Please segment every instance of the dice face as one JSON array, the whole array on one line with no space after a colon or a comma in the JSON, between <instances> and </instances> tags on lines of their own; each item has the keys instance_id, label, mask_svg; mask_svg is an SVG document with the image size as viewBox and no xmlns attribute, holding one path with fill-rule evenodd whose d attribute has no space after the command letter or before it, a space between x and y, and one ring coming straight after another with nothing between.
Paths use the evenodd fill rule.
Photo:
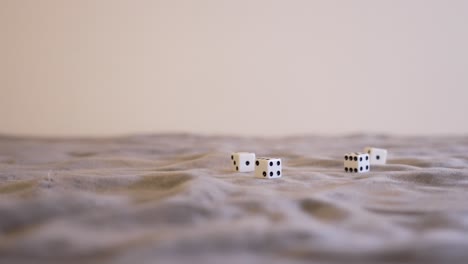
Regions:
<instances>
[{"instance_id":1,"label":"dice face","mask_svg":"<svg viewBox=\"0 0 468 264\"><path fill-rule=\"evenodd\" d=\"M387 156L387 150L385 149L375 148L371 147L367 147L366 149L365 147L365 152L369 154L370 160L370 164L373 165L382 165L386 164Z\"/></svg>"},{"instance_id":2,"label":"dice face","mask_svg":"<svg viewBox=\"0 0 468 264\"><path fill-rule=\"evenodd\" d=\"M347 153L344 157L344 168L345 172L356 173L361 173L370 171L370 161L369 154L365 153Z\"/></svg>"},{"instance_id":3,"label":"dice face","mask_svg":"<svg viewBox=\"0 0 468 264\"><path fill-rule=\"evenodd\" d=\"M243 172L251 172L255 170L255 162L256 158L255 153L241 152L231 153L231 163L234 171Z\"/></svg>"},{"instance_id":4,"label":"dice face","mask_svg":"<svg viewBox=\"0 0 468 264\"><path fill-rule=\"evenodd\" d=\"M282 177L282 163L281 159L275 158L258 158L255 163L255 176L258 178L265 178L269 179L278 178Z\"/></svg>"}]
</instances>

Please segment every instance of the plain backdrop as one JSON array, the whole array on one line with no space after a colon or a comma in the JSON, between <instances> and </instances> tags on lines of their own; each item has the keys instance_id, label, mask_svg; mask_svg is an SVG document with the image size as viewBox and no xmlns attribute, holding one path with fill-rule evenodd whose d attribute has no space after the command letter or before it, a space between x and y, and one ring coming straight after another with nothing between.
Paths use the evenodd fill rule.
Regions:
<instances>
[{"instance_id":1,"label":"plain backdrop","mask_svg":"<svg viewBox=\"0 0 468 264\"><path fill-rule=\"evenodd\" d=\"M79 136L158 132L189 132L214 134L275 135L314 133L337 134L350 133L433 134L468 133L468 1L448 0L343 0L339 1L287 0L165 0L144 1L126 0L0 0L0 133L36 135Z\"/></svg>"}]
</instances>

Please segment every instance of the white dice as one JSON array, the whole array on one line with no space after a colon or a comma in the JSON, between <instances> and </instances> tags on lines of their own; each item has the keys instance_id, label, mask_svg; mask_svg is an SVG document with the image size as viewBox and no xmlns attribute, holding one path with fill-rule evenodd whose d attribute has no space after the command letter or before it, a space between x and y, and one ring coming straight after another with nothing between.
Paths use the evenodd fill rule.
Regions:
<instances>
[{"instance_id":1,"label":"white dice","mask_svg":"<svg viewBox=\"0 0 468 264\"><path fill-rule=\"evenodd\" d=\"M344 168L345 172L358 173L368 172L370 169L370 163L369 154L365 153L361 153L355 152L357 153L349 153L344 156Z\"/></svg>"},{"instance_id":2,"label":"white dice","mask_svg":"<svg viewBox=\"0 0 468 264\"><path fill-rule=\"evenodd\" d=\"M370 164L373 165L382 165L386 164L387 156L387 150L385 149L376 148L370 147L366 147L364 151L369 154L370 158Z\"/></svg>"},{"instance_id":3,"label":"white dice","mask_svg":"<svg viewBox=\"0 0 468 264\"><path fill-rule=\"evenodd\" d=\"M236 152L231 154L231 159L232 165L234 170L240 172L251 172L255 170L255 163L256 157L255 153L241 152Z\"/></svg>"},{"instance_id":4,"label":"white dice","mask_svg":"<svg viewBox=\"0 0 468 264\"><path fill-rule=\"evenodd\" d=\"M281 159L275 158L258 158L255 163L255 177L260 178L268 178L266 179L280 178L282 175L282 163Z\"/></svg>"}]
</instances>

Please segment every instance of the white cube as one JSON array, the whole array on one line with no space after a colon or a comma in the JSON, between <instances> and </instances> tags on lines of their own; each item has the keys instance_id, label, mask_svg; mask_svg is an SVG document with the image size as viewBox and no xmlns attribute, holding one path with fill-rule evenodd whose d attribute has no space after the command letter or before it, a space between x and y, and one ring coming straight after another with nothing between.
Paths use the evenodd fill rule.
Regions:
<instances>
[{"instance_id":1,"label":"white cube","mask_svg":"<svg viewBox=\"0 0 468 264\"><path fill-rule=\"evenodd\" d=\"M234 170L240 172L251 172L255 170L255 165L254 167L256 157L255 153L241 152L236 152L231 154L231 159L232 165Z\"/></svg>"},{"instance_id":2,"label":"white cube","mask_svg":"<svg viewBox=\"0 0 468 264\"><path fill-rule=\"evenodd\" d=\"M282 163L281 159L277 158L257 158L255 165L255 176L258 178L268 178L266 179L280 178L282 175Z\"/></svg>"},{"instance_id":3,"label":"white cube","mask_svg":"<svg viewBox=\"0 0 468 264\"><path fill-rule=\"evenodd\" d=\"M356 173L361 173L370 171L370 162L369 155L366 153L361 153L358 152L354 153L347 153L344 157L344 168L345 172Z\"/></svg>"},{"instance_id":4,"label":"white cube","mask_svg":"<svg viewBox=\"0 0 468 264\"><path fill-rule=\"evenodd\" d=\"M370 164L373 165L382 165L386 164L387 156L387 150L385 149L370 147L366 147L364 151L369 154L370 158Z\"/></svg>"}]
</instances>

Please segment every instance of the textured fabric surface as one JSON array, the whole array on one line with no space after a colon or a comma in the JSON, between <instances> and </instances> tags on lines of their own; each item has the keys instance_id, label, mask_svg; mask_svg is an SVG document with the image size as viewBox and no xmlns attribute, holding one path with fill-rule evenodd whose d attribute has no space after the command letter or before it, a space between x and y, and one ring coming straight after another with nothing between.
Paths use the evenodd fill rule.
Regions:
<instances>
[{"instance_id":1,"label":"textured fabric surface","mask_svg":"<svg viewBox=\"0 0 468 264\"><path fill-rule=\"evenodd\" d=\"M167 134L97 139L41 139L0 137L0 263L296 263L317 261L323 263L468 263L468 137L403 137L356 135L341 137L310 136L268 139ZM252 151L258 155L283 158L283 178L274 180L256 179L252 173L237 173L230 170L230 155L231 151ZM388 165L372 167L370 174L348 174L343 171L343 155L347 152L362 151L367 145L389 149Z\"/></svg>"}]
</instances>

